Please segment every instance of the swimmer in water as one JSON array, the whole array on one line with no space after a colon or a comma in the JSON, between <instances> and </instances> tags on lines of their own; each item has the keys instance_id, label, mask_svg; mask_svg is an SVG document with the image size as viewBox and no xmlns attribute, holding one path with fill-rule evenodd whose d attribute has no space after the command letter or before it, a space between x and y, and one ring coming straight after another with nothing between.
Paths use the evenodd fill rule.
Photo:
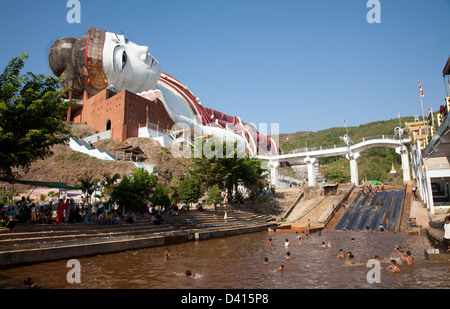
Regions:
<instances>
[{"instance_id":1,"label":"swimmer in water","mask_svg":"<svg viewBox=\"0 0 450 309\"><path fill-rule=\"evenodd\" d=\"M289 247L290 246L289 241L288 239L285 239L285 247Z\"/></svg>"},{"instance_id":2,"label":"swimmer in water","mask_svg":"<svg viewBox=\"0 0 450 309\"><path fill-rule=\"evenodd\" d=\"M291 256L289 250L286 254L286 257L284 257L288 260L292 259L294 257Z\"/></svg>"},{"instance_id":3,"label":"swimmer in water","mask_svg":"<svg viewBox=\"0 0 450 309\"><path fill-rule=\"evenodd\" d=\"M278 271L282 271L280 272L284 271L284 265L281 264L278 269Z\"/></svg>"},{"instance_id":4,"label":"swimmer in water","mask_svg":"<svg viewBox=\"0 0 450 309\"><path fill-rule=\"evenodd\" d=\"M264 265L268 265L269 263L268 259L266 256L264 259Z\"/></svg>"},{"instance_id":5,"label":"swimmer in water","mask_svg":"<svg viewBox=\"0 0 450 309\"><path fill-rule=\"evenodd\" d=\"M397 244L393 251L394 253L395 251L398 255L400 259L404 258L405 253L404 252L402 248L398 245Z\"/></svg>"},{"instance_id":6,"label":"swimmer in water","mask_svg":"<svg viewBox=\"0 0 450 309\"><path fill-rule=\"evenodd\" d=\"M177 274L179 273L173 272L173 274L175 274L177 276L193 278L192 275L191 271L190 270L186 270L185 273Z\"/></svg>"},{"instance_id":7,"label":"swimmer in water","mask_svg":"<svg viewBox=\"0 0 450 309\"><path fill-rule=\"evenodd\" d=\"M396 262L395 260L391 260L390 265L387 267L383 267L387 270L390 270L394 272L400 272L400 269L396 266Z\"/></svg>"},{"instance_id":8,"label":"swimmer in water","mask_svg":"<svg viewBox=\"0 0 450 309\"><path fill-rule=\"evenodd\" d=\"M348 259L345 264L348 265L353 265L355 264L354 259L354 255L350 254L348 255Z\"/></svg>"},{"instance_id":9,"label":"swimmer in water","mask_svg":"<svg viewBox=\"0 0 450 309\"><path fill-rule=\"evenodd\" d=\"M321 245L319 245L320 248L324 248L328 247L326 243L323 241Z\"/></svg>"},{"instance_id":10,"label":"swimmer in water","mask_svg":"<svg viewBox=\"0 0 450 309\"><path fill-rule=\"evenodd\" d=\"M300 245L302 245L301 238L303 238L299 235L300 236L297 236L299 246Z\"/></svg>"},{"instance_id":11,"label":"swimmer in water","mask_svg":"<svg viewBox=\"0 0 450 309\"><path fill-rule=\"evenodd\" d=\"M269 238L267 242L267 243L270 248L273 244L273 242L271 238Z\"/></svg>"},{"instance_id":12,"label":"swimmer in water","mask_svg":"<svg viewBox=\"0 0 450 309\"><path fill-rule=\"evenodd\" d=\"M167 261L169 260L170 256L170 251L167 247L165 250L164 257L164 261L168 262Z\"/></svg>"},{"instance_id":13,"label":"swimmer in water","mask_svg":"<svg viewBox=\"0 0 450 309\"><path fill-rule=\"evenodd\" d=\"M381 265L381 263L379 259L379 256L377 255L375 255L374 258L376 264Z\"/></svg>"},{"instance_id":14,"label":"swimmer in water","mask_svg":"<svg viewBox=\"0 0 450 309\"><path fill-rule=\"evenodd\" d=\"M353 238L352 237L351 242L356 242L355 238Z\"/></svg>"},{"instance_id":15,"label":"swimmer in water","mask_svg":"<svg viewBox=\"0 0 450 309\"><path fill-rule=\"evenodd\" d=\"M343 249L340 249L339 251L339 255L338 253L337 258L341 258L345 259L345 255Z\"/></svg>"},{"instance_id":16,"label":"swimmer in water","mask_svg":"<svg viewBox=\"0 0 450 309\"><path fill-rule=\"evenodd\" d=\"M27 278L24 280L24 284L29 288L27 289L40 289L44 287L42 286L41 286L34 284L34 282L31 278Z\"/></svg>"},{"instance_id":17,"label":"swimmer in water","mask_svg":"<svg viewBox=\"0 0 450 309\"><path fill-rule=\"evenodd\" d=\"M403 262L406 262L407 265L412 265L413 263L413 259L411 255L411 251L407 251L406 253L406 257L404 256L399 259Z\"/></svg>"}]
</instances>

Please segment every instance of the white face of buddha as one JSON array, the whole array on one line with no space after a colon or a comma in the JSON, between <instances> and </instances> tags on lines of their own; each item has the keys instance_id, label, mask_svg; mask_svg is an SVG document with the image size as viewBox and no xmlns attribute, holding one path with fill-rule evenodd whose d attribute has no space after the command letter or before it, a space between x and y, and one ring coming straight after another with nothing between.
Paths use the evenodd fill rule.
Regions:
<instances>
[{"instance_id":1,"label":"white face of buddha","mask_svg":"<svg viewBox=\"0 0 450 309\"><path fill-rule=\"evenodd\" d=\"M161 73L161 69L159 63L148 52L148 47L143 46L139 46L125 39L123 35L118 35L110 32L106 32L105 41L103 51L103 70L108 80L108 88L112 88L117 91L126 90L136 93L153 89L155 89Z\"/></svg>"}]
</instances>

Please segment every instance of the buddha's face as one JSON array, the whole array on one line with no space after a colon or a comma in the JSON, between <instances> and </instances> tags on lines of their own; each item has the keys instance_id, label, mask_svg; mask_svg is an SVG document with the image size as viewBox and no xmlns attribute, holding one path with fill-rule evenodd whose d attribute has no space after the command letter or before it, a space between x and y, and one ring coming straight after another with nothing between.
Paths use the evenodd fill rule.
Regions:
<instances>
[{"instance_id":1,"label":"buddha's face","mask_svg":"<svg viewBox=\"0 0 450 309\"><path fill-rule=\"evenodd\" d=\"M136 93L149 90L155 88L161 73L161 69L159 64L148 51L148 47L144 46L139 46L125 39L123 35L118 35L110 32L106 32L103 53L103 63L102 61L103 70L108 81L108 87L116 91L127 90Z\"/></svg>"}]
</instances>

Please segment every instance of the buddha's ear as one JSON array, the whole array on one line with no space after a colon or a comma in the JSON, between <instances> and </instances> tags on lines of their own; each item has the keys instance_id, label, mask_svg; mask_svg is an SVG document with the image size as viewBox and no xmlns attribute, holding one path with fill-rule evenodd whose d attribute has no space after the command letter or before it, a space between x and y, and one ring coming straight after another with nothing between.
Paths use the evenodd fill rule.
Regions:
<instances>
[{"instance_id":1,"label":"buddha's ear","mask_svg":"<svg viewBox=\"0 0 450 309\"><path fill-rule=\"evenodd\" d=\"M55 41L52 45L49 52L49 65L53 73L58 77L63 78L62 88L72 88L73 90L74 97L82 96L83 90L92 90L87 85L88 75L86 67L85 51L86 49L87 35L84 35L78 39L65 37Z\"/></svg>"},{"instance_id":2,"label":"buddha's ear","mask_svg":"<svg viewBox=\"0 0 450 309\"><path fill-rule=\"evenodd\" d=\"M52 71L57 77L61 77L70 78L70 73L73 73L72 62L72 53L77 39L64 37L57 40L53 43L50 49L49 54L49 65Z\"/></svg>"}]
</instances>

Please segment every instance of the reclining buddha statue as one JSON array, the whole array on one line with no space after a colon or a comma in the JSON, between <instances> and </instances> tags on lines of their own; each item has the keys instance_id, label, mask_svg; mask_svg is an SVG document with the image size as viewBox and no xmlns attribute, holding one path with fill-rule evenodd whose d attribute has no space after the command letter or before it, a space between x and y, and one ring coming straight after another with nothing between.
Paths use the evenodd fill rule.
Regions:
<instances>
[{"instance_id":1,"label":"reclining buddha statue","mask_svg":"<svg viewBox=\"0 0 450 309\"><path fill-rule=\"evenodd\" d=\"M153 101L159 99L174 123L183 123L203 135L211 135L227 140L243 142L247 153L264 155L279 154L281 150L273 139L258 132L255 126L242 120L236 116L230 116L203 106L190 90L169 74L161 72L160 64L149 52L149 47L141 46L129 41L122 35L116 34L99 28L91 27L86 34L77 39L64 37L55 41L49 50L49 64L52 71L56 76L62 78L62 88L71 88L73 98L81 99L86 91L92 96L106 88L115 92L126 90Z\"/></svg>"}]
</instances>

